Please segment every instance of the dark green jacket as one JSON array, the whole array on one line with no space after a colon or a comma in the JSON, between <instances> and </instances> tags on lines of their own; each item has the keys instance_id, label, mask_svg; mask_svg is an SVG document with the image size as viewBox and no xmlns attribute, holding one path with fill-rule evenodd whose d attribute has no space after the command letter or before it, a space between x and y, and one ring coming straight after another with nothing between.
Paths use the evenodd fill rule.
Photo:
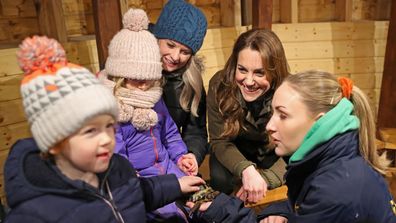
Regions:
<instances>
[{"instance_id":1,"label":"dark green jacket","mask_svg":"<svg viewBox=\"0 0 396 223\"><path fill-rule=\"evenodd\" d=\"M207 99L208 125L211 150L218 160L231 172L236 176L241 177L242 170L251 165L256 166L270 188L274 188L280 186L283 182L283 176L286 170L284 161L275 154L273 146L269 143L269 139L267 134L265 128L271 116L271 102L273 94L273 90L267 92L264 98L258 99L262 104L251 106L247 105L240 94L239 99L240 105L244 108L246 115L244 121L244 128L241 128L239 133L236 137L230 138L220 137L223 132L225 122L219 110L219 106L215 94L215 90L219 84L221 75L219 70L210 81Z\"/></svg>"}]
</instances>

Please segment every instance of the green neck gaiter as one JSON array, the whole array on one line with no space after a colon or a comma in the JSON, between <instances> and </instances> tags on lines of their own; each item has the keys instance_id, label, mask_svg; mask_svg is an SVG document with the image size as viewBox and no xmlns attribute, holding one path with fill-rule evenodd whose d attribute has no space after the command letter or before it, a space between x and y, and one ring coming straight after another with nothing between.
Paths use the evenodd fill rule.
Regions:
<instances>
[{"instance_id":1,"label":"green neck gaiter","mask_svg":"<svg viewBox=\"0 0 396 223\"><path fill-rule=\"evenodd\" d=\"M308 154L318 145L328 141L336 135L346 132L350 130L354 130L359 128L359 120L356 116L352 114L353 110L353 105L347 98L343 98L336 106L316 121L314 124L305 136L301 145L291 157L289 163L297 162L301 160Z\"/></svg>"}]
</instances>

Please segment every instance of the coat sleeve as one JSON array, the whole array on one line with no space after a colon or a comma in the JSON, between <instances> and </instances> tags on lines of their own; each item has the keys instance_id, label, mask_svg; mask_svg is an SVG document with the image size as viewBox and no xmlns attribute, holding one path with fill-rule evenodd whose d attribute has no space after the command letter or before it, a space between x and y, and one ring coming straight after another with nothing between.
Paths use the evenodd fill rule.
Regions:
<instances>
[{"instance_id":1,"label":"coat sleeve","mask_svg":"<svg viewBox=\"0 0 396 223\"><path fill-rule=\"evenodd\" d=\"M288 223L315 223L317 222L330 223L336 222L341 223L356 222L360 218L353 219L360 216L354 214L353 206L346 199L342 201L344 199L334 199L341 194L333 193L334 192L328 193L330 190L335 192L338 190L332 190L320 189L317 187L311 189L306 195L302 203L295 205L293 212L289 201L282 202L273 204L264 209L257 218L262 219L271 215L279 215L288 218ZM328 187L335 186L333 185L329 185Z\"/></svg>"},{"instance_id":2,"label":"coat sleeve","mask_svg":"<svg viewBox=\"0 0 396 223\"><path fill-rule=\"evenodd\" d=\"M204 212L200 217L207 222L222 222L237 223L241 222L248 223L253 223L257 222L256 215L253 209L248 208L244 207L243 201L235 197L231 197L222 193L217 196L210 206L207 211Z\"/></svg>"},{"instance_id":3,"label":"coat sleeve","mask_svg":"<svg viewBox=\"0 0 396 223\"><path fill-rule=\"evenodd\" d=\"M234 143L232 138L220 137L224 130L224 120L219 110L219 105L216 96L215 91L218 85L221 71L215 74L210 81L209 86L207 101L208 117L208 127L209 131L210 145L212 152L223 166L225 167L236 176L240 177L243 170L247 167L251 165L255 165L254 163L246 159L242 153L238 149Z\"/></svg>"},{"instance_id":4,"label":"coat sleeve","mask_svg":"<svg viewBox=\"0 0 396 223\"><path fill-rule=\"evenodd\" d=\"M168 152L172 161L176 164L178 160L182 155L187 153L187 147L182 138L178 130L177 126L170 115L164 102L162 98L158 103L159 103L158 110L157 112L162 114L164 117L164 122L162 123L161 130L161 140Z\"/></svg>"},{"instance_id":5,"label":"coat sleeve","mask_svg":"<svg viewBox=\"0 0 396 223\"><path fill-rule=\"evenodd\" d=\"M177 178L173 173L168 175L164 175L145 178L143 177L139 178L142 189L144 195L144 199L146 210L151 211L161 207L174 201L178 198L182 196L182 194L179 182Z\"/></svg>"},{"instance_id":6,"label":"coat sleeve","mask_svg":"<svg viewBox=\"0 0 396 223\"><path fill-rule=\"evenodd\" d=\"M206 121L206 94L204 88L203 89L198 109L198 117L193 116L190 112L190 117L186 123L182 127L182 137L187 146L188 150L194 154L196 158L199 166L202 163L205 157L208 152L208 139Z\"/></svg>"},{"instance_id":7,"label":"coat sleeve","mask_svg":"<svg viewBox=\"0 0 396 223\"><path fill-rule=\"evenodd\" d=\"M23 222L36 223L44 223L47 222L43 220L32 215L18 214L14 214L11 212L4 220L5 223L19 223Z\"/></svg>"}]
</instances>

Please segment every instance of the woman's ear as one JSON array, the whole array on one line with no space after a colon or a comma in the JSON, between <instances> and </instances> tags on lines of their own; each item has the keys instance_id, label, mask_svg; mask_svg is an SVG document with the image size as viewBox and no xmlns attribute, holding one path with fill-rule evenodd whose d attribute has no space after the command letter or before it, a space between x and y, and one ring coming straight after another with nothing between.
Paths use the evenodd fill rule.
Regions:
<instances>
[{"instance_id":1,"label":"woman's ear","mask_svg":"<svg viewBox=\"0 0 396 223\"><path fill-rule=\"evenodd\" d=\"M324 112L320 112L315 118L315 122L316 121L322 117L322 116L326 114Z\"/></svg>"}]
</instances>

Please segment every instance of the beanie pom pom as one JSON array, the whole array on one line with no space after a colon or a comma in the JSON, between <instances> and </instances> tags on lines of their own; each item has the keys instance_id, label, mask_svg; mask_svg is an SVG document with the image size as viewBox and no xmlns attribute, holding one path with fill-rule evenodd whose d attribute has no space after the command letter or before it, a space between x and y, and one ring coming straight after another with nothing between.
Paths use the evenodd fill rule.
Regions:
<instances>
[{"instance_id":1,"label":"beanie pom pom","mask_svg":"<svg viewBox=\"0 0 396 223\"><path fill-rule=\"evenodd\" d=\"M123 24L124 28L137 32L143 30L147 30L148 28L149 20L145 11L141 9L130 9L124 14L123 19Z\"/></svg>"},{"instance_id":2,"label":"beanie pom pom","mask_svg":"<svg viewBox=\"0 0 396 223\"><path fill-rule=\"evenodd\" d=\"M52 67L56 63L67 63L66 55L64 50L62 46L55 40L44 36L34 36L31 38L26 38L19 46L20 49L18 50L17 55L18 64L25 74L29 74L35 71L40 69L47 70Z\"/></svg>"}]
</instances>

